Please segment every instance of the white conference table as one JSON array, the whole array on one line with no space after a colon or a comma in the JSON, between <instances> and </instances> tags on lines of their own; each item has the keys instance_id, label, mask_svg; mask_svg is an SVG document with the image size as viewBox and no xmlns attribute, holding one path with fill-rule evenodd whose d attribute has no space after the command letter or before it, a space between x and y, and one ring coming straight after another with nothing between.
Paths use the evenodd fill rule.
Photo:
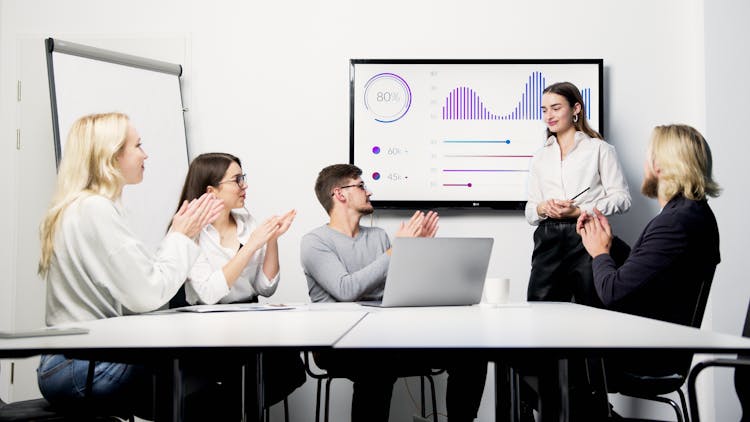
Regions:
<instances>
[{"instance_id":1,"label":"white conference table","mask_svg":"<svg viewBox=\"0 0 750 422\"><path fill-rule=\"evenodd\" d=\"M728 335L570 303L534 302L486 307L482 305L462 307L384 308L370 308L368 315L335 344L336 349L380 348L407 349L444 349L529 351L550 350L563 352L580 351L614 351L666 349L700 352L719 352L733 353L750 348L750 338Z\"/></svg>"},{"instance_id":2,"label":"white conference table","mask_svg":"<svg viewBox=\"0 0 750 422\"><path fill-rule=\"evenodd\" d=\"M163 350L172 355L175 349L189 351L206 348L214 349L291 348L302 346L311 348L330 347L348 330L366 315L366 311L355 304L343 307L304 305L288 310L196 313L192 312L169 312L144 314L73 323L64 325L89 329L89 334L6 339L0 339L0 356L48 353L91 351L95 352L103 350L118 351L137 355L141 352L156 353Z\"/></svg>"},{"instance_id":3,"label":"white conference table","mask_svg":"<svg viewBox=\"0 0 750 422\"><path fill-rule=\"evenodd\" d=\"M525 360L554 361L558 371L557 402L545 407L542 420L569 421L569 407L567 393L567 359L574 357L593 357L634 356L635 352L668 351L702 353L735 353L750 350L750 339L708 331L620 313L568 303L535 302L491 307L486 306L378 309L372 311L340 340L335 344L334 349L374 349L410 351L471 351L477 358L482 357L501 365L520 359ZM496 419L501 420L514 419L517 415L512 407L514 400L510 391L504 390L505 397L496 396ZM498 378L507 380L507 374L496 373L496 395L506 387L497 385Z\"/></svg>"},{"instance_id":4,"label":"white conference table","mask_svg":"<svg viewBox=\"0 0 750 422\"><path fill-rule=\"evenodd\" d=\"M197 313L179 312L157 313L128 316L68 324L89 329L88 334L8 339L0 339L0 358L23 357L41 354L67 354L78 358L105 361L143 362L162 367L163 376L159 379L172 399L158 402L157 420L181 421L182 408L181 373L179 369L180 360L185 358L210 360L227 359L251 361L263 352L279 349L312 350L329 348L367 314L355 304L342 304L343 306L317 305L303 305L291 310ZM259 388L256 399L246 401L253 407L245 410L246 415L262 417L262 392ZM255 368L257 376L262 379L259 359ZM246 397L252 397L254 390L246 392ZM257 383L250 383L253 388Z\"/></svg>"},{"instance_id":5,"label":"white conference table","mask_svg":"<svg viewBox=\"0 0 750 422\"><path fill-rule=\"evenodd\" d=\"M455 350L467 351L501 364L505 358L516 356L559 359L562 363L571 356L607 356L638 351L672 350L705 353L734 353L750 351L750 339L691 328L604 310L566 303L537 303L493 307L478 306L381 309L350 304L311 304L288 310L218 313L175 313L149 314L106 319L73 324L91 330L87 335L0 339L0 358L29 356L44 353L66 353L101 360L145 360L169 365L173 375L172 402L167 408L166 420L180 421L179 371L179 360L185 358L247 357L249 353L264 352L285 348L297 350L346 349L395 349L421 352ZM558 421L567 419L566 397L562 397ZM564 374L561 366L561 395L563 391Z\"/></svg>"}]
</instances>

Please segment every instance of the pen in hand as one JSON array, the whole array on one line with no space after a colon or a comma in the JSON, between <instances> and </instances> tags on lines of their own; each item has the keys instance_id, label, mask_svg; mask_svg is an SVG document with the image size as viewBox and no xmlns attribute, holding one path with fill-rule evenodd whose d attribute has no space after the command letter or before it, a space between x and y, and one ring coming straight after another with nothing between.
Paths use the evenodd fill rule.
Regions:
<instances>
[{"instance_id":1,"label":"pen in hand","mask_svg":"<svg viewBox=\"0 0 750 422\"><path fill-rule=\"evenodd\" d=\"M577 194L569 200L572 201L574 200L586 192L590 189L590 187L586 187L584 190Z\"/></svg>"}]
</instances>

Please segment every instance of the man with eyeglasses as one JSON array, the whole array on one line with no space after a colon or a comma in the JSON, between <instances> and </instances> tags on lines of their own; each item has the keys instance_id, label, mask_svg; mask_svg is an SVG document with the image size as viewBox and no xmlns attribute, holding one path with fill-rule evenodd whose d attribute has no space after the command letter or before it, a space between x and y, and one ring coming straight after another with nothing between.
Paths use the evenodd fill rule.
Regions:
<instances>
[{"instance_id":1,"label":"man with eyeglasses","mask_svg":"<svg viewBox=\"0 0 750 422\"><path fill-rule=\"evenodd\" d=\"M361 217L374 213L369 199L372 194L361 179L362 170L353 165L336 163L320 171L315 186L316 196L330 217L330 221L306 234L301 240L301 261L308 282L309 296L313 302L349 302L382 299L391 253L391 244L388 236L382 228L360 226ZM415 368L428 369L432 367L447 368L449 373L447 406L450 421L471 421L476 417L484 387L487 362L461 359L459 355L425 356L408 355L394 351L337 351L315 354L316 362L321 368L343 374L354 381L351 421L388 421L393 384L399 374L416 373ZM432 211L425 213L417 210L408 222L402 222L395 237L434 237L438 228L438 214Z\"/></svg>"}]
</instances>

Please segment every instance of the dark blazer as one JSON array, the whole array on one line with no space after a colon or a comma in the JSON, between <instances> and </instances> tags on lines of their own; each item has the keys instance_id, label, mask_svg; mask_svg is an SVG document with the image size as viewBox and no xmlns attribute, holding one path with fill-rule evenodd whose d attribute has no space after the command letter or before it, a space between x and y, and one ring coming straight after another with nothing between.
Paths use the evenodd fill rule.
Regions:
<instances>
[{"instance_id":1,"label":"dark blazer","mask_svg":"<svg viewBox=\"0 0 750 422\"><path fill-rule=\"evenodd\" d=\"M661 213L652 219L646 227L623 264L617 268L612 257L607 254L597 256L592 263L596 290L605 306L610 309L627 313L690 326L701 281L712 279L716 266L720 262L718 226L715 217L706 200L696 201L677 196L667 203Z\"/></svg>"}]
</instances>

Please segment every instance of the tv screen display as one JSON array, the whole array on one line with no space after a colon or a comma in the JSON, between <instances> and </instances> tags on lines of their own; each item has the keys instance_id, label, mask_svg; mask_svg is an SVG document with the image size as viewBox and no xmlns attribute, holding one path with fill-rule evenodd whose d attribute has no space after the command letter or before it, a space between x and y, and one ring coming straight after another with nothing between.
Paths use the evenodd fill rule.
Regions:
<instances>
[{"instance_id":1,"label":"tv screen display","mask_svg":"<svg viewBox=\"0 0 750 422\"><path fill-rule=\"evenodd\" d=\"M531 158L542 146L546 138L541 106L543 89L556 82L570 81L580 89L587 118L592 128L603 133L602 90L603 61L599 59L553 60L391 60L351 59L350 64L350 162L363 170L363 180L373 193L371 200L375 208L437 208L441 207L472 208L523 209L527 193L527 181Z\"/></svg>"}]
</instances>

